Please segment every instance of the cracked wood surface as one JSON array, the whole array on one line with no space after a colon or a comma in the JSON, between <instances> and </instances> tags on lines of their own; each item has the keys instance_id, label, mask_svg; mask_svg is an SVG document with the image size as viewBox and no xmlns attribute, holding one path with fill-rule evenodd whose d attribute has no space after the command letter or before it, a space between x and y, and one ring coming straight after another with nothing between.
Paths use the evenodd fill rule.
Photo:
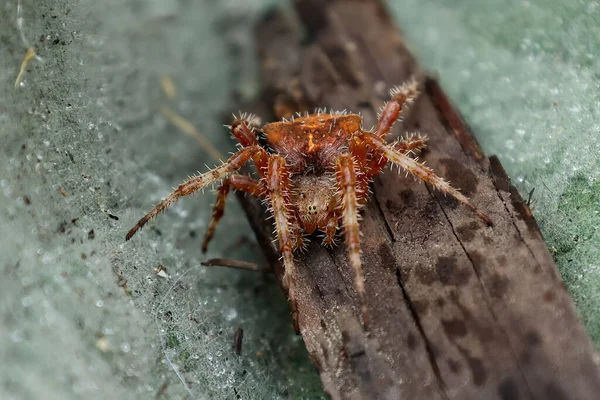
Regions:
<instances>
[{"instance_id":1,"label":"cracked wood surface","mask_svg":"<svg viewBox=\"0 0 600 400\"><path fill-rule=\"evenodd\" d=\"M375 124L376 112L387 98L387 89L415 75L423 82L421 95L394 130L391 137L415 130L429 135L428 148L419 158L462 190L495 224L488 228L469 210L412 178L387 170L375 180L371 200L362 212L362 246L370 329L365 333L358 317L359 304L343 244L330 251L314 240L305 254L297 254L297 278L294 282L298 310L294 321L319 372L327 393L334 399L595 399L600 397L599 356L577 317L573 303L565 289L533 217L496 158L486 158L472 134L434 79L426 78L378 1L325 1L303 0L295 3L301 22L278 13L271 14L257 30L257 45L262 65L264 119L287 117L294 111L326 107L362 113L366 128ZM280 278L282 273L278 252L262 204L251 197L240 197L264 252Z\"/></svg>"}]
</instances>

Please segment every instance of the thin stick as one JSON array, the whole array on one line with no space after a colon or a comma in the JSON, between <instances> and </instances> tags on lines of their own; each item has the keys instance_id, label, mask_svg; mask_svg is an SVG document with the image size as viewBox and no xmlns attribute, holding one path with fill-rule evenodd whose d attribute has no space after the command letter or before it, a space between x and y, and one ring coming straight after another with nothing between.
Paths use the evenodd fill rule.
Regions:
<instances>
[{"instance_id":1,"label":"thin stick","mask_svg":"<svg viewBox=\"0 0 600 400\"><path fill-rule=\"evenodd\" d=\"M259 272L272 273L273 271L271 267L264 266L249 262L237 260L222 258L215 258L207 260L201 263L201 265L206 266L220 266L248 270Z\"/></svg>"},{"instance_id":2,"label":"thin stick","mask_svg":"<svg viewBox=\"0 0 600 400\"><path fill-rule=\"evenodd\" d=\"M187 135L195 139L205 151L206 151L216 160L224 159L225 157L213 144L196 129L192 123L177 114L166 107L161 108L161 112L166 118L170 122Z\"/></svg>"},{"instance_id":3,"label":"thin stick","mask_svg":"<svg viewBox=\"0 0 600 400\"><path fill-rule=\"evenodd\" d=\"M241 355L243 339L243 329L239 328L237 328L234 335L234 339L233 348L236 355Z\"/></svg>"},{"instance_id":4,"label":"thin stick","mask_svg":"<svg viewBox=\"0 0 600 400\"><path fill-rule=\"evenodd\" d=\"M169 100L173 100L175 99L177 95L177 91L176 86L172 79L169 75L165 74L161 76L161 83L163 91Z\"/></svg>"},{"instance_id":5,"label":"thin stick","mask_svg":"<svg viewBox=\"0 0 600 400\"><path fill-rule=\"evenodd\" d=\"M33 48L29 47L23 60L21 64L19 73L15 81L14 86L15 88L19 87L19 85L21 82L24 74L28 65L32 58L36 57L36 54Z\"/></svg>"}]
</instances>

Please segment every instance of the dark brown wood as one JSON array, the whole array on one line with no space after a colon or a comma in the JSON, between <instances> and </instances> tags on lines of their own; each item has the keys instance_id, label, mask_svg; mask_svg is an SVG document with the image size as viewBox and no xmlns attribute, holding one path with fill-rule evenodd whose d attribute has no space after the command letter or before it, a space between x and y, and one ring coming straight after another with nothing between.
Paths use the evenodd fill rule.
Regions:
<instances>
[{"instance_id":1,"label":"dark brown wood","mask_svg":"<svg viewBox=\"0 0 600 400\"><path fill-rule=\"evenodd\" d=\"M426 78L378 1L303 1L295 2L302 21L274 12L257 30L257 45L262 65L264 119L288 116L294 111L323 106L363 113L365 126L375 125L376 112L387 98L387 89L415 75L423 81L423 92L392 135L417 130L429 136L429 148L420 158L469 196L495 223L487 228L476 216L453 200L432 192L430 187L388 170L374 181L372 201L364 208L361 227L369 322L369 333L359 323L358 301L343 245L330 251L315 241L304 255L298 255L298 278L294 281L297 309L294 319L329 396L338 399L600 399L599 356L583 328L530 211L509 180L497 158L486 158L471 132L434 79ZM265 220L265 211L258 199L240 197L265 254L280 279L282 272L277 247L272 242L272 228Z\"/></svg>"},{"instance_id":2,"label":"dark brown wood","mask_svg":"<svg viewBox=\"0 0 600 400\"><path fill-rule=\"evenodd\" d=\"M239 328L237 328L234 335L233 349L236 355L240 356L242 351L243 335L243 329Z\"/></svg>"},{"instance_id":3,"label":"dark brown wood","mask_svg":"<svg viewBox=\"0 0 600 400\"><path fill-rule=\"evenodd\" d=\"M266 273L274 271L270 266L264 266L249 262L238 260L229 259L223 258L213 258L200 263L203 266L219 266L240 269L253 271L258 272L264 272Z\"/></svg>"}]
</instances>

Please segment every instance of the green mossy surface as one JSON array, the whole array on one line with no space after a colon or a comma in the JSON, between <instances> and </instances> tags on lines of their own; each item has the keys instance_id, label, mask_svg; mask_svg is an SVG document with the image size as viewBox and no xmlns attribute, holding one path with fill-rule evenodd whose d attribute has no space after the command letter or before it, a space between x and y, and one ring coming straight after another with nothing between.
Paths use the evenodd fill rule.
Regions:
<instances>
[{"instance_id":1,"label":"green mossy surface","mask_svg":"<svg viewBox=\"0 0 600 400\"><path fill-rule=\"evenodd\" d=\"M248 97L258 88L251 27L269 2L140 0L94 2L90 0L23 0L23 35L45 62L31 61L19 88L12 87L26 50L17 23L17 0L0 4L0 272L0 391L7 399L151 398L164 387L169 398L317 398L323 395L318 375L308 361L300 339L293 332L286 303L275 281L259 274L198 266L205 258L223 256L262 262L240 207L232 200L207 256L199 252L214 196L209 192L183 200L126 244L123 234L149 209L186 176L215 162L192 140L167 123L159 110L166 105L189 120L224 153L234 148L220 119L234 90ZM599 92L599 8L595 2L439 1L396 0L390 5L406 35L407 42L425 67L436 72L489 154L498 154L522 193L534 191L534 212L590 333L600 343L599 250L600 145ZM161 91L160 80L167 73L177 85L177 97L170 102ZM244 328L243 356L234 356L231 347L236 328ZM153 272L162 263L171 278L163 279ZM180 371L184 385L173 371Z\"/></svg>"},{"instance_id":2,"label":"green mossy surface","mask_svg":"<svg viewBox=\"0 0 600 400\"><path fill-rule=\"evenodd\" d=\"M408 44L424 66L439 75L441 82L469 123L486 152L498 156L524 198L532 189L533 211L564 280L572 294L584 323L597 345L600 341L600 185L600 22L600 5L596 2L582 1L524 1L424 0L391 1L392 9L405 33Z\"/></svg>"},{"instance_id":3,"label":"green mossy surface","mask_svg":"<svg viewBox=\"0 0 600 400\"><path fill-rule=\"evenodd\" d=\"M125 233L149 208L188 175L216 163L196 142L168 124L159 111L166 106L189 120L224 153L234 148L221 119L234 89L245 96L257 87L250 28L267 2L248 3L201 1L61 1L23 2L23 34L44 61L31 61L20 87L12 88L26 49L18 31L16 1L3 4L0 16L0 130L3 144L0 154L0 270L0 335L0 390L3 398L27 399L110 398L153 398L166 384L165 395L171 398L223 399L312 398L323 396L320 381L292 327L287 305L276 281L260 274L199 266L207 257L224 256L262 262L250 229L236 201L228 202L227 213L206 256L199 249L215 198L210 191L185 199L126 244ZM178 89L176 99L169 101L161 90L161 77L169 74ZM242 356L236 356L231 348L236 328L244 329ZM167 268L168 280L154 274L160 263Z\"/></svg>"}]
</instances>

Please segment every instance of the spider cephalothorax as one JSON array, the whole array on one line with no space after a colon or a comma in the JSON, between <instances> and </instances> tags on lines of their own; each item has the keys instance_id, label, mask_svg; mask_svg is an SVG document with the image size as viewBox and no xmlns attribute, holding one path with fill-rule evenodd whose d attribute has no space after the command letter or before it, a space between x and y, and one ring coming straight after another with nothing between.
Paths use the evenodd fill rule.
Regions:
<instances>
[{"instance_id":1,"label":"spider cephalothorax","mask_svg":"<svg viewBox=\"0 0 600 400\"><path fill-rule=\"evenodd\" d=\"M425 148L425 139L417 135L389 144L384 140L399 116L403 106L413 101L418 93L415 81L390 90L391 100L385 105L374 129L364 131L360 115L320 111L290 120L265 124L260 131L269 146L268 150L261 146L252 126L255 121L247 116L236 118L231 127L232 134L243 147L227 161L210 171L187 180L139 221L126 235L127 241L148 221L181 197L192 193L221 180L211 222L208 228L203 245L204 252L224 211L226 196L231 188L264 198L273 216L285 271L283 282L293 299L290 277L294 274L293 250L303 246L306 236L320 230L324 234L323 244L334 245L337 228L342 226L349 257L349 262L354 271L356 289L362 301L365 295L360 253L359 208L368 201L369 183L389 162L396 165L445 193L452 196L472 210L490 226L491 220L472 205L468 199L431 170L407 154ZM235 173L251 158L256 166L259 180Z\"/></svg>"}]
</instances>

